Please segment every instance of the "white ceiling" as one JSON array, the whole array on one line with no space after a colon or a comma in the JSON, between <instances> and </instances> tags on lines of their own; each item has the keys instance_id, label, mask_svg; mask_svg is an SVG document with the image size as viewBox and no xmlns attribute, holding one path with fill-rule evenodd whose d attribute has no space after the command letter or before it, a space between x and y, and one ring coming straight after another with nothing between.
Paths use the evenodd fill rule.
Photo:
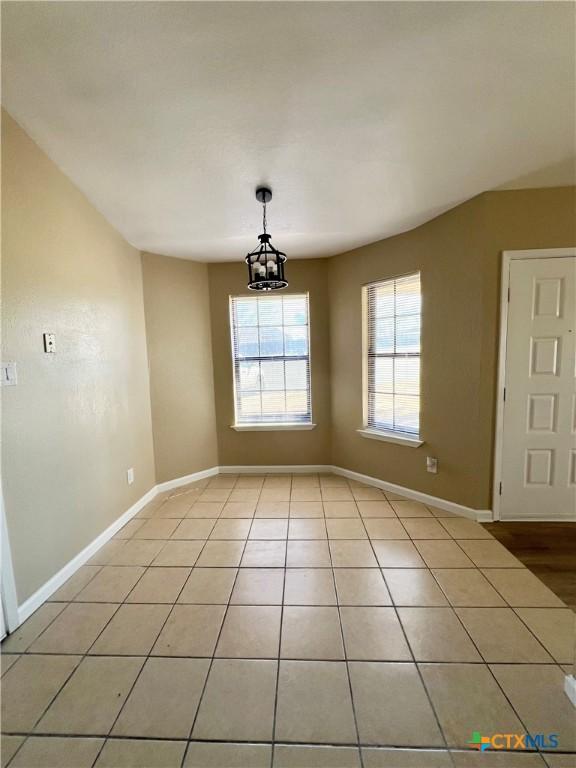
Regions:
<instances>
[{"instance_id":1,"label":"white ceiling","mask_svg":"<svg viewBox=\"0 0 576 768\"><path fill-rule=\"evenodd\" d=\"M575 73L574 4L559 2L207 2L8 2L3 5L3 103L9 112L131 243L144 250L200 260L235 260L252 248L260 231L260 209L252 193L257 182L268 182L275 190L268 217L275 244L292 257L327 256L404 231L487 189L574 184Z\"/></svg>"}]
</instances>

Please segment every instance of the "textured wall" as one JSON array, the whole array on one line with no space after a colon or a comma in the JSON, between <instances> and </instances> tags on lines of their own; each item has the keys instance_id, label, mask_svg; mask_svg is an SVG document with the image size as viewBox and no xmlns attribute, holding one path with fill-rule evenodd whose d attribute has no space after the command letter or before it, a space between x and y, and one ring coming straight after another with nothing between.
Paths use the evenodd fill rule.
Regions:
<instances>
[{"instance_id":1,"label":"textured wall","mask_svg":"<svg viewBox=\"0 0 576 768\"><path fill-rule=\"evenodd\" d=\"M325 464L330 462L330 358L328 303L328 260L322 259L290 260L287 265L288 293L309 292L311 346L312 418L317 425L315 429L306 431L237 432L230 428L234 421L233 377L229 313L229 296L234 295L246 295L250 293L246 287L247 271L244 262L209 265L210 295L219 458L221 465L236 465Z\"/></svg>"},{"instance_id":2,"label":"textured wall","mask_svg":"<svg viewBox=\"0 0 576 768\"><path fill-rule=\"evenodd\" d=\"M575 189L565 188L498 192L483 194L410 232L334 257L330 262L330 311L333 463L353 470L480 509L490 508L492 475L501 251L509 249L548 248L573 246L576 242L575 219ZM426 443L418 449L365 439L355 431L362 425L362 350L361 285L380 280L420 269L423 295L422 320L422 399L421 434ZM437 476L425 472L425 455L437 456L441 465Z\"/></svg>"},{"instance_id":3,"label":"textured wall","mask_svg":"<svg viewBox=\"0 0 576 768\"><path fill-rule=\"evenodd\" d=\"M218 465L215 417L214 392L207 265L194 262L144 253L142 255L146 325L149 362L156 477L159 483Z\"/></svg>"},{"instance_id":4,"label":"textured wall","mask_svg":"<svg viewBox=\"0 0 576 768\"><path fill-rule=\"evenodd\" d=\"M18 386L2 388L2 478L19 602L25 600L155 484L140 253L125 242L6 113L2 117L2 217L3 359L18 362ZM42 332L56 333L56 354L43 354ZM125 470L135 469L135 483L128 487Z\"/></svg>"}]
</instances>

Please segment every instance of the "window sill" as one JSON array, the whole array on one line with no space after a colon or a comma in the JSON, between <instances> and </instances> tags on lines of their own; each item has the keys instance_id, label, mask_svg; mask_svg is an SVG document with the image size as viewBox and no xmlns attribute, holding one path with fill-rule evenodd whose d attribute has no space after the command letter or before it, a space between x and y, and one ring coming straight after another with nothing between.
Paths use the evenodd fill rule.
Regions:
<instances>
[{"instance_id":1,"label":"window sill","mask_svg":"<svg viewBox=\"0 0 576 768\"><path fill-rule=\"evenodd\" d=\"M356 430L363 437L397 444L404 445L408 447L417 448L425 443L417 437L406 436L399 433L380 431L365 428Z\"/></svg>"},{"instance_id":2,"label":"window sill","mask_svg":"<svg viewBox=\"0 0 576 768\"><path fill-rule=\"evenodd\" d=\"M303 431L315 429L316 424L312 423L281 423L279 424L235 424L230 427L236 431Z\"/></svg>"}]
</instances>

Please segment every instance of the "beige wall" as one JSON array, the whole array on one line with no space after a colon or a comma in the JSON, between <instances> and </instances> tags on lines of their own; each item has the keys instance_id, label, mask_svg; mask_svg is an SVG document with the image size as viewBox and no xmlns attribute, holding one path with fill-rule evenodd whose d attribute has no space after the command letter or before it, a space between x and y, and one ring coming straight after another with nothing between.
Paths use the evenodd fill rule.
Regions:
<instances>
[{"instance_id":1,"label":"beige wall","mask_svg":"<svg viewBox=\"0 0 576 768\"><path fill-rule=\"evenodd\" d=\"M500 261L502 249L564 247L576 244L574 188L561 188L491 193L481 195L414 230L332 258L330 266L330 308L333 457L334 464L479 509L491 508ZM422 320L422 405L421 432L426 444L417 449L366 439L356 433L362 422L361 340L361 285L417 270L421 271L423 297ZM425 469L426 454L439 458L439 474L431 475Z\"/></svg>"},{"instance_id":2,"label":"beige wall","mask_svg":"<svg viewBox=\"0 0 576 768\"><path fill-rule=\"evenodd\" d=\"M244 262L206 265L138 252L125 242L9 116L3 114L2 139L3 359L18 362L19 385L3 389L2 473L19 600L24 601L153 485L217 465L334 464L480 509L490 507L493 444L500 266L501 250L572 246L576 241L574 188L486 193L410 232L327 260L289 260L287 270L291 291L310 293L312 384L314 430L289 432L235 432L228 296L247 294ZM356 431L362 420L361 343L361 285L416 270L422 271L423 305L422 433L426 443L419 450L361 438ZM42 332L56 333L56 355L43 354ZM436 477L425 472L425 455L438 456L441 470ZM126 468L135 467L135 484L127 486Z\"/></svg>"},{"instance_id":3,"label":"beige wall","mask_svg":"<svg viewBox=\"0 0 576 768\"><path fill-rule=\"evenodd\" d=\"M3 359L18 362L18 386L2 388L2 477L19 603L26 599L155 484L140 255L119 236L85 198L6 113L2 117L2 207ZM42 333L56 333L56 355L43 354ZM135 469L135 483L128 487L125 470Z\"/></svg>"},{"instance_id":4,"label":"beige wall","mask_svg":"<svg viewBox=\"0 0 576 768\"><path fill-rule=\"evenodd\" d=\"M576 245L576 187L491 192L485 195L485 217L486 225L483 231L485 242L483 264L483 316L482 359L484 363L484 372L481 383L481 405L480 422L490 480L492 476L496 405L496 382L498 349L501 252L507 250L572 247ZM491 508L492 483L486 482L489 500L486 505Z\"/></svg>"},{"instance_id":5,"label":"beige wall","mask_svg":"<svg viewBox=\"0 0 576 768\"><path fill-rule=\"evenodd\" d=\"M289 260L286 270L289 286L285 293L309 292L310 312L312 401L312 417L317 426L311 431L237 432L230 428L234 421L233 376L229 316L229 296L234 295L255 295L246 288L247 270L244 262L209 265L211 314L219 460L221 465L242 465L325 464L330 462L330 380L327 260Z\"/></svg>"},{"instance_id":6,"label":"beige wall","mask_svg":"<svg viewBox=\"0 0 576 768\"><path fill-rule=\"evenodd\" d=\"M145 253L142 254L145 313L149 362L156 477L159 483L218 465L216 433L207 265L199 263Z\"/></svg>"}]
</instances>

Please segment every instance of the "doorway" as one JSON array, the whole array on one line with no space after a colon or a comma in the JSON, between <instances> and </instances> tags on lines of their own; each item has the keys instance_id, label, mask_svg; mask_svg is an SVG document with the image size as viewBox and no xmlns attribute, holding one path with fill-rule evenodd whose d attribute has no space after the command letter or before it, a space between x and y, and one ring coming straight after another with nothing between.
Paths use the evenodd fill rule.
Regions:
<instances>
[{"instance_id":1,"label":"doorway","mask_svg":"<svg viewBox=\"0 0 576 768\"><path fill-rule=\"evenodd\" d=\"M575 382L576 346L576 249L545 250L504 252L503 257L501 325L494 502L495 520L576 520L576 405Z\"/></svg>"}]
</instances>

